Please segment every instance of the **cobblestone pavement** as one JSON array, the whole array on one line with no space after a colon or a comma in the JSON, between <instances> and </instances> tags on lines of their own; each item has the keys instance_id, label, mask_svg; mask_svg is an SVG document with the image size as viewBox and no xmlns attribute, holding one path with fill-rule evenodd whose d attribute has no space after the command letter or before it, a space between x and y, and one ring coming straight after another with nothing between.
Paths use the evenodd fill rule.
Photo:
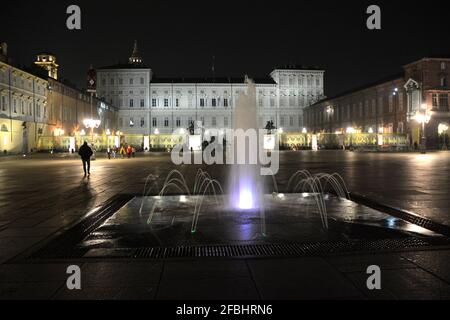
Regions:
<instances>
[{"instance_id":1,"label":"cobblestone pavement","mask_svg":"<svg viewBox=\"0 0 450 320\"><path fill-rule=\"evenodd\" d=\"M26 157L1 157L0 163L0 299L13 298L93 298L140 298L149 299L184 298L253 298L257 299L292 298L450 298L450 251L446 249L373 255L364 255L322 258L305 258L285 259L283 265L274 259L211 261L207 263L196 261L136 262L86 262L82 264L83 274L86 274L85 289L80 292L68 292L65 288L65 264L4 264L11 258L75 222L89 211L97 207L116 194L142 192L146 176L151 173L163 176L173 169L169 154L152 154L130 159L105 159L101 157L92 163L92 174L90 178L83 178L81 163L76 156L43 154ZM435 221L450 225L450 152L431 152L424 155L409 153L358 153L338 151L306 152L284 152L280 154L280 171L277 177L281 191L295 170L307 169L313 172L338 172L345 178L349 189L401 208L409 210ZM365 288L366 268L369 263L379 264L383 268L386 285L382 291L370 292ZM226 181L226 170L222 167L206 168L221 181ZM197 168L190 166L177 167L191 180L195 175ZM271 274L270 281L264 274Z\"/></svg>"}]
</instances>

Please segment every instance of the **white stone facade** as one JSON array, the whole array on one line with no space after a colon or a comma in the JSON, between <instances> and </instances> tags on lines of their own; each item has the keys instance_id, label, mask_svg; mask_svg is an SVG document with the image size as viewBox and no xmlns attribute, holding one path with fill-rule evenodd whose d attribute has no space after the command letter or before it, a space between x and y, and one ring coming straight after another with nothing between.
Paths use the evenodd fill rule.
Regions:
<instances>
[{"instance_id":1,"label":"white stone facade","mask_svg":"<svg viewBox=\"0 0 450 320\"><path fill-rule=\"evenodd\" d=\"M140 64L130 64L112 66L98 69L97 74L98 81L97 90L98 96L119 109L119 130L126 134L150 135L156 132L163 133L171 133L179 129L186 129L192 121L202 121L205 129L212 128L232 128L233 110L239 93L246 89L244 79L232 79L228 78L220 79L163 79L153 78L152 70ZM281 128L286 132L300 132L304 126L303 113L304 108L324 98L324 70L287 68L274 70L266 80L255 79L256 91L259 114L259 124L262 129L268 121L272 120L277 128ZM137 51L135 47L134 58Z\"/></svg>"}]
</instances>

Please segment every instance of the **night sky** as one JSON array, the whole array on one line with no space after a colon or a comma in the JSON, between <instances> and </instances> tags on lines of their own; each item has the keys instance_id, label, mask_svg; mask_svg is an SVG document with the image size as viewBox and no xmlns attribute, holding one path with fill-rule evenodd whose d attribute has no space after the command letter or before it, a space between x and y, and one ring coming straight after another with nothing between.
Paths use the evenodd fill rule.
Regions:
<instances>
[{"instance_id":1,"label":"night sky","mask_svg":"<svg viewBox=\"0 0 450 320\"><path fill-rule=\"evenodd\" d=\"M275 66L293 64L322 67L326 70L325 94L329 96L401 71L401 66L427 55L450 55L450 33L449 12L445 1L425 0L421 6L419 1L283 1L161 1L148 0L106 1L102 0L80 1L23 1L17 0L2 3L0 14L0 40L8 43L10 56L17 65L30 65L36 53L46 51L56 53L60 67L60 77L68 79L84 88L85 73L91 63L96 67L114 64L126 60L130 56L134 39L138 40L140 51L146 64L150 66L158 77L190 77L211 76L212 56L215 56L216 76L244 76L263 77L268 75ZM371 4L378 4L382 10L382 31L369 31L366 27L366 7ZM66 7L71 4L80 5L82 12L82 31L69 31L66 27Z\"/></svg>"}]
</instances>

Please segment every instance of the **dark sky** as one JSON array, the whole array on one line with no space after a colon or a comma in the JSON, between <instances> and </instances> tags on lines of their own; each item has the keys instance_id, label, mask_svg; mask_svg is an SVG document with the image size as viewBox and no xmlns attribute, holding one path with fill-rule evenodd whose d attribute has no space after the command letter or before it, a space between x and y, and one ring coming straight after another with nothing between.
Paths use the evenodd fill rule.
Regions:
<instances>
[{"instance_id":1,"label":"dark sky","mask_svg":"<svg viewBox=\"0 0 450 320\"><path fill-rule=\"evenodd\" d=\"M138 40L141 53L145 61L158 76L211 76L212 55L216 56L216 76L241 76L248 74L254 77L267 76L276 65L296 64L323 67L326 71L326 84L325 93L329 96L399 72L402 65L426 55L450 54L450 33L449 12L445 1L428 0L423 2L398 0L392 1L284 1L248 1L244 0L176 1L135 0L119 1L91 0L25 1L17 0L3 3L0 13L0 41L6 41L9 46L9 54L17 64L29 65L34 58L34 54L43 51L51 51L57 55L61 75L80 86L84 86L85 73L91 63L97 66L114 64L129 57L134 39ZM371 4L378 4L382 10L382 31L369 31L366 27L366 7ZM69 31L66 27L66 7L71 4L80 5L82 12L82 31Z\"/></svg>"}]
</instances>

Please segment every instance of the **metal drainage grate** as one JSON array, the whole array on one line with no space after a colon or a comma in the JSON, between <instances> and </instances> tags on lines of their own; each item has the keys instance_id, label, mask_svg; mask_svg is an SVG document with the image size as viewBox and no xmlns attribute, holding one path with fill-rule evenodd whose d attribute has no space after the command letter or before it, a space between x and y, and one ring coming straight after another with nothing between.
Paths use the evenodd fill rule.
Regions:
<instances>
[{"instance_id":1,"label":"metal drainage grate","mask_svg":"<svg viewBox=\"0 0 450 320\"><path fill-rule=\"evenodd\" d=\"M356 193L351 193L350 196L351 200L366 206L385 213L401 219L421 227L443 235L449 237L450 237L450 227L446 225L441 224L420 216L412 212L381 203L375 200L369 198L363 195Z\"/></svg>"},{"instance_id":2,"label":"metal drainage grate","mask_svg":"<svg viewBox=\"0 0 450 320\"><path fill-rule=\"evenodd\" d=\"M387 251L392 251L413 248L418 248L427 247L433 245L450 245L450 239L444 238L428 240L416 238L405 238L403 239L392 239L372 241L332 242L308 243L272 244L227 245L214 245L192 246L139 248L138 247L130 257L136 259L156 259L179 258L238 257L273 257L294 256L317 255L324 255L341 253Z\"/></svg>"}]
</instances>

